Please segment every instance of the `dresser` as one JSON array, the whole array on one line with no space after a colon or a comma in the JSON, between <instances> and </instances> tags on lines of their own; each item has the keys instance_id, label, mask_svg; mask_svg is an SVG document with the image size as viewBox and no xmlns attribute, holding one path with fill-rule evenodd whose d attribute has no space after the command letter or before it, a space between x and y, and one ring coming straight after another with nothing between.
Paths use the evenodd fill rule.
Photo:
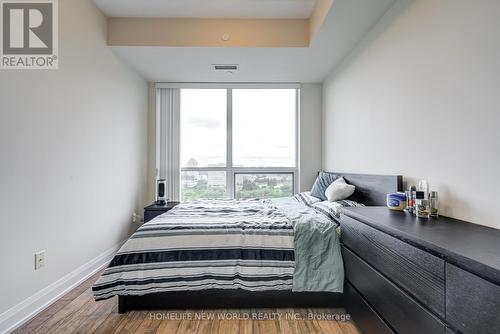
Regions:
<instances>
[{"instance_id":1,"label":"dresser","mask_svg":"<svg viewBox=\"0 0 500 334\"><path fill-rule=\"evenodd\" d=\"M427 220L418 219L409 213L392 211L384 207L366 207L362 208L347 208L341 216L342 248L346 281L345 286L346 308L362 331L369 334L388 333L434 333L449 334L453 333L478 334L500 333L500 230L443 217Z\"/></svg>"}]
</instances>

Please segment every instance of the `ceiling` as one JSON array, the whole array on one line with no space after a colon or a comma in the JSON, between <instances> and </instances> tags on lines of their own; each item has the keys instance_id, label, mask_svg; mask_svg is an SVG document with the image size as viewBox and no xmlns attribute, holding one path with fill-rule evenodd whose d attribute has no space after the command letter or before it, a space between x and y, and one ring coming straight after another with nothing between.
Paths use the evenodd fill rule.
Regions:
<instances>
[{"instance_id":1,"label":"ceiling","mask_svg":"<svg viewBox=\"0 0 500 334\"><path fill-rule=\"evenodd\" d=\"M94 0L99 7L108 17L158 17L181 18L308 18L311 14L317 0L162 0Z\"/></svg>"},{"instance_id":2,"label":"ceiling","mask_svg":"<svg viewBox=\"0 0 500 334\"><path fill-rule=\"evenodd\" d=\"M339 65L354 47L397 0L335 0L331 9L309 47L297 48L270 48L186 47L112 46L115 53L149 81L154 82L322 82L335 67ZM146 3L156 3L160 1L106 0L95 0L105 12L109 6L109 13L124 13L133 9L124 4L141 3L140 8L126 15L144 16L151 8L146 9ZM238 64L240 69L232 74L215 72L212 68L211 64ZM259 0L237 1L231 0L231 2L259 4L264 7L268 3L291 3L300 1L278 0ZM182 0L182 3L217 3L226 1L212 0ZM180 3L176 0L171 0L167 3ZM193 10L186 7L182 10Z\"/></svg>"}]
</instances>

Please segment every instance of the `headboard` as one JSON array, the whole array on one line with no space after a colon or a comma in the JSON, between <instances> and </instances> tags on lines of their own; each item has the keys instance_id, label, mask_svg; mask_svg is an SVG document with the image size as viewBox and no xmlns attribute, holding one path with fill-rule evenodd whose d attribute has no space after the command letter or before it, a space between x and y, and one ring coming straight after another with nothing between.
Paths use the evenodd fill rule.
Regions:
<instances>
[{"instance_id":1,"label":"headboard","mask_svg":"<svg viewBox=\"0 0 500 334\"><path fill-rule=\"evenodd\" d=\"M403 177L395 175L380 175L358 174L347 173L327 172L326 173L344 177L347 183L354 185L356 188L355 192L351 198L368 206L386 206L386 196L388 193L392 193L403 190Z\"/></svg>"}]
</instances>

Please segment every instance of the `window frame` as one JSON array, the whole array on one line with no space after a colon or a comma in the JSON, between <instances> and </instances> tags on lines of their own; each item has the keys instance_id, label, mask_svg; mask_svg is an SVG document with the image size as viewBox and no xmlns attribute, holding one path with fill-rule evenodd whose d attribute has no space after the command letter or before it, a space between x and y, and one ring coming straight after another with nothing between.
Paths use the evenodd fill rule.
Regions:
<instances>
[{"instance_id":1,"label":"window frame","mask_svg":"<svg viewBox=\"0 0 500 334\"><path fill-rule=\"evenodd\" d=\"M187 167L179 166L180 173L185 172L199 172L222 171L226 172L226 193L228 198L235 199L235 182L236 174L292 174L293 184L293 193L296 193L300 187L300 144L300 126L299 122L300 118L300 84L285 84L287 83L273 84L266 83L258 84L254 83L250 84L235 83L229 84L217 83L207 84L185 83L157 83L156 88L193 89L226 89L226 167ZM233 89L295 89L295 167L233 167L233 105L232 101L233 93ZM179 174L179 182L175 185L178 189L179 196L182 197L181 178ZM179 143L179 149L183 143ZM179 114L181 107L179 103Z\"/></svg>"}]
</instances>

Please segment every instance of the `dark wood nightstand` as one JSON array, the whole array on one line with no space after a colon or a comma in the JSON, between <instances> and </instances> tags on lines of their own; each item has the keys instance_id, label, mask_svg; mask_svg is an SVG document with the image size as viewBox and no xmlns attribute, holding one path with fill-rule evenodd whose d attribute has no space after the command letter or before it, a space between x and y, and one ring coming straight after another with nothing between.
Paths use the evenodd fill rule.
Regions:
<instances>
[{"instance_id":1,"label":"dark wood nightstand","mask_svg":"<svg viewBox=\"0 0 500 334\"><path fill-rule=\"evenodd\" d=\"M180 203L178 202L168 202L164 205L158 205L154 203L144 208L144 223L148 222L149 221L157 216L162 214L170 210Z\"/></svg>"}]
</instances>

